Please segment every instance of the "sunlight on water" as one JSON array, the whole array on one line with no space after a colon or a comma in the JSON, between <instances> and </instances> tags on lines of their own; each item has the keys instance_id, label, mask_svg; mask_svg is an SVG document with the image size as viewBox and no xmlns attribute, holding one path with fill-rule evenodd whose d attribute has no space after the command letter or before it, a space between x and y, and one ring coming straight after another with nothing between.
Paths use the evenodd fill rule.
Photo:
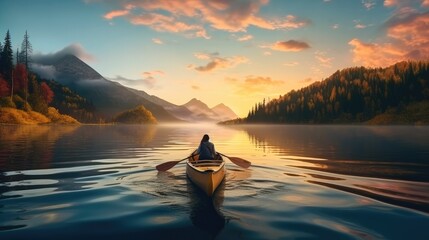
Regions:
<instances>
[{"instance_id":1,"label":"sunlight on water","mask_svg":"<svg viewBox=\"0 0 429 240\"><path fill-rule=\"evenodd\" d=\"M0 126L0 238L5 239L27 239L28 235L40 239L66 239L102 237L108 239L116 239L120 236L130 239L202 239L215 237L221 239L267 239L290 238L339 239L405 239L412 230L414 239L428 239L429 235L424 229L429 223L429 162L428 127L307 126L222 126L197 124L189 125L126 126ZM157 172L154 166L168 161L181 160L194 151L205 133L209 134L218 151L230 157L238 157L251 161L253 165L248 169L241 168L227 159L227 176L212 199L207 198L186 177L184 160L166 172ZM73 229L79 229L78 235Z\"/></svg>"}]
</instances>

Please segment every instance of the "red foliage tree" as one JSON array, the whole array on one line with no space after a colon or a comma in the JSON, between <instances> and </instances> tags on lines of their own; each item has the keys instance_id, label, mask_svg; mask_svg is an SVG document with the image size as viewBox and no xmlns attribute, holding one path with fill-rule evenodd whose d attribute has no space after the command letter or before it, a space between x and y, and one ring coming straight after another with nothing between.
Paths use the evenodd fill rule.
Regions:
<instances>
[{"instance_id":1,"label":"red foliage tree","mask_svg":"<svg viewBox=\"0 0 429 240\"><path fill-rule=\"evenodd\" d=\"M45 100L48 105L53 100L54 94L53 92L46 82L42 82L40 86L41 91L43 99Z\"/></svg>"},{"instance_id":2,"label":"red foliage tree","mask_svg":"<svg viewBox=\"0 0 429 240\"><path fill-rule=\"evenodd\" d=\"M10 95L10 91L9 86L6 80L4 79L2 75L0 75L0 97L5 97Z\"/></svg>"},{"instance_id":3,"label":"red foliage tree","mask_svg":"<svg viewBox=\"0 0 429 240\"><path fill-rule=\"evenodd\" d=\"M17 64L15 68L14 75L13 84L14 88L14 92L28 94L28 73L26 68L24 64Z\"/></svg>"}]
</instances>

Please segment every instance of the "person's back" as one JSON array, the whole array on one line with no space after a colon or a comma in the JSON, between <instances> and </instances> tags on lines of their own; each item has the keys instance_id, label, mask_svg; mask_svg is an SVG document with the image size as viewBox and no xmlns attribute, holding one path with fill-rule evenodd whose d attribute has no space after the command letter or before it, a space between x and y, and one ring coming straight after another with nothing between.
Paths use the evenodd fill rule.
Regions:
<instances>
[{"instance_id":1,"label":"person's back","mask_svg":"<svg viewBox=\"0 0 429 240\"><path fill-rule=\"evenodd\" d=\"M198 149L199 156L199 160L212 160L216 154L214 147L214 144L208 141L209 140L209 136L206 134L205 134L202 139Z\"/></svg>"}]
</instances>

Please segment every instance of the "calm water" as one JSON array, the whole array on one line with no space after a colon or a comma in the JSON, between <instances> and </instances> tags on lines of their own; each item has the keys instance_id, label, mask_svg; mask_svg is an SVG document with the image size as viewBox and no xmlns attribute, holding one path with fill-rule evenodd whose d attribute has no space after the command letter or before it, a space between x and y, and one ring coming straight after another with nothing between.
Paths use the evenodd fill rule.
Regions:
<instances>
[{"instance_id":1,"label":"calm water","mask_svg":"<svg viewBox=\"0 0 429 240\"><path fill-rule=\"evenodd\" d=\"M161 126L0 126L0 239L150 239L429 239L429 127L305 126L266 126L228 127L196 125ZM192 152L204 133L209 133L219 152L249 160L253 165L248 169L242 169L228 161L226 180L210 200L191 184L185 174L185 166L182 162L167 172L158 173L154 167L163 162L182 159Z\"/></svg>"}]
</instances>

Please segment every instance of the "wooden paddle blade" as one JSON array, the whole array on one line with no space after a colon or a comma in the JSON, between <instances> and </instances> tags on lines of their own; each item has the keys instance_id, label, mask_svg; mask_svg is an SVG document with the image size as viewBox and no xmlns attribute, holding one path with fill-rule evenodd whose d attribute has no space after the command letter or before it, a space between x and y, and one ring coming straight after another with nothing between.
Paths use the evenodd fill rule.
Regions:
<instances>
[{"instance_id":1,"label":"wooden paddle blade","mask_svg":"<svg viewBox=\"0 0 429 240\"><path fill-rule=\"evenodd\" d=\"M166 171L171 168L178 164L178 163L182 161L169 161L171 162L167 162L157 165L156 168L158 171Z\"/></svg>"},{"instance_id":2,"label":"wooden paddle blade","mask_svg":"<svg viewBox=\"0 0 429 240\"><path fill-rule=\"evenodd\" d=\"M241 158L235 157L228 157L231 161L232 162L237 165L243 168L248 168L251 164L251 162Z\"/></svg>"}]
</instances>

